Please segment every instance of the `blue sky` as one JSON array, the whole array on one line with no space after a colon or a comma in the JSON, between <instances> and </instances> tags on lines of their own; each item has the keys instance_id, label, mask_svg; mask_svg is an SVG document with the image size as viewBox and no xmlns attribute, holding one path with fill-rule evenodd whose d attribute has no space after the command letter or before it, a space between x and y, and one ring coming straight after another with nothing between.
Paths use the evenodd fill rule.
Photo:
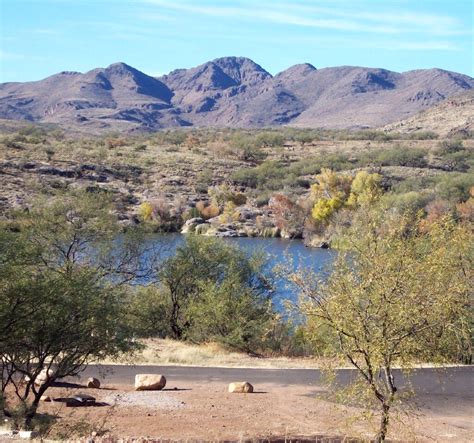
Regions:
<instances>
[{"instance_id":1,"label":"blue sky","mask_svg":"<svg viewBox=\"0 0 474 443\"><path fill-rule=\"evenodd\" d=\"M460 72L473 76L473 0L355 0L351 1L335 0L106 0L0 0L0 81L26 81L40 79L63 70L85 71L119 61L125 62L151 75L160 75L176 68L191 67L221 56L236 55L249 57L273 74L297 63L309 62L318 68L343 65L382 67L397 71L436 67Z\"/></svg>"}]
</instances>

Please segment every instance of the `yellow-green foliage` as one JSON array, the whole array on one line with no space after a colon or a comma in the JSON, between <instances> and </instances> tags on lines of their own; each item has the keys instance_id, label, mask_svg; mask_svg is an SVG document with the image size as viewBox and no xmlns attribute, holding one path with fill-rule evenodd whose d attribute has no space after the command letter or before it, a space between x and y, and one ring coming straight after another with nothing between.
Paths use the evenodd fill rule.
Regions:
<instances>
[{"instance_id":1,"label":"yellow-green foliage","mask_svg":"<svg viewBox=\"0 0 474 443\"><path fill-rule=\"evenodd\" d=\"M371 174L366 171L359 171L352 182L351 186L350 195L347 202L348 206L354 207L375 202L380 196L382 194L382 190L380 186L382 176L376 173Z\"/></svg>"},{"instance_id":2,"label":"yellow-green foliage","mask_svg":"<svg viewBox=\"0 0 474 443\"><path fill-rule=\"evenodd\" d=\"M341 207L343 206L343 201L337 197L332 198L321 198L317 200L312 210L312 217L317 221L322 222L328 220L331 215L335 212Z\"/></svg>"},{"instance_id":3,"label":"yellow-green foliage","mask_svg":"<svg viewBox=\"0 0 474 443\"><path fill-rule=\"evenodd\" d=\"M357 401L369 408L378 403L381 417L379 433L374 441L384 441L389 422L389 413L392 407L400 404L407 393L398 389L399 378L395 376L394 369L397 365L406 370L421 362L471 361L472 355L470 299L472 295L472 234L470 225L459 223L448 217L433 224L427 232L419 229L419 219L411 217L389 217L388 213L365 212L364 218L350 228L347 253L341 253L334 262L332 274L325 283L315 284L316 278L306 270L293 276L293 281L300 287L302 295L302 311L312 322L331 332L327 342L329 355L341 357L357 369L360 377L355 377L350 389L344 389L345 402ZM316 334L312 341L317 343L320 329L314 327L308 332Z\"/></svg>"},{"instance_id":4,"label":"yellow-green foliage","mask_svg":"<svg viewBox=\"0 0 474 443\"><path fill-rule=\"evenodd\" d=\"M329 169L323 168L320 174L316 175L317 183L313 184L311 188L313 198L316 200L312 210L312 216L316 221L323 222L327 221L331 216L335 212L343 206L348 196L351 189L352 177L347 175L339 174Z\"/></svg>"},{"instance_id":5,"label":"yellow-green foliage","mask_svg":"<svg viewBox=\"0 0 474 443\"><path fill-rule=\"evenodd\" d=\"M316 177L317 183L313 184L311 188L312 193L315 198L328 198L328 199L336 197L344 200L350 191L352 181L352 177L348 175L339 174L329 169L323 168L320 173Z\"/></svg>"},{"instance_id":6,"label":"yellow-green foliage","mask_svg":"<svg viewBox=\"0 0 474 443\"><path fill-rule=\"evenodd\" d=\"M151 203L147 201L141 204L138 210L139 216L145 221L149 221L152 219L153 213L153 207Z\"/></svg>"},{"instance_id":7,"label":"yellow-green foliage","mask_svg":"<svg viewBox=\"0 0 474 443\"><path fill-rule=\"evenodd\" d=\"M223 212L220 217L221 222L224 223L230 223L234 221L238 221L239 215L238 211L236 211L236 205L231 201L227 201L224 206L224 208Z\"/></svg>"},{"instance_id":8,"label":"yellow-green foliage","mask_svg":"<svg viewBox=\"0 0 474 443\"><path fill-rule=\"evenodd\" d=\"M380 185L382 177L378 174L374 173L372 174L365 171L359 171L353 179L351 176L337 173L328 169L322 169L321 173L315 177L318 182L311 187L313 197L315 201L312 211L312 215L313 219L319 222L327 222L332 215L340 209L345 206L353 208L366 204L370 204L376 201L382 193Z\"/></svg>"}]
</instances>

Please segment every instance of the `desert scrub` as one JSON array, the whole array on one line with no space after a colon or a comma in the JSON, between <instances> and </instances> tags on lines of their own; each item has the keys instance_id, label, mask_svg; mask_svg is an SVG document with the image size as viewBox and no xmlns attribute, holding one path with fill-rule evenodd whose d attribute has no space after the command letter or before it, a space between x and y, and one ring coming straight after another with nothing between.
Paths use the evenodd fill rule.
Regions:
<instances>
[{"instance_id":1,"label":"desert scrub","mask_svg":"<svg viewBox=\"0 0 474 443\"><path fill-rule=\"evenodd\" d=\"M247 352L262 352L267 346L265 338L279 320L272 306L270 276L260 255L247 256L244 252L220 239L216 239L190 235L186 237L185 243L177 249L175 254L164 261L157 271L158 284L138 289L130 297L130 309L132 325L141 325L140 335L145 336L166 337L198 343L212 341L221 343L229 347Z\"/></svg>"}]
</instances>

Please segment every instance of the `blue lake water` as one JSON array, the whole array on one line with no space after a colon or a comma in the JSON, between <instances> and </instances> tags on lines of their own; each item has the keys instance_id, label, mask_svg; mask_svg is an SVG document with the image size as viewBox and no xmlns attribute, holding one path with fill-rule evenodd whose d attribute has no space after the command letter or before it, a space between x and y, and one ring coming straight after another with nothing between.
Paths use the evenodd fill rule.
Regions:
<instances>
[{"instance_id":1,"label":"blue lake water","mask_svg":"<svg viewBox=\"0 0 474 443\"><path fill-rule=\"evenodd\" d=\"M255 252L259 252L263 254L267 261L266 268L270 271L280 266L292 271L308 269L324 277L330 270L331 265L338 252L328 249L311 248L305 247L301 240L290 240L275 238L226 238L225 241L235 245L250 254ZM278 310L283 311L285 300L294 301L299 297L294 289L289 287L285 279L275 275L275 291L273 297L274 305ZM185 236L178 234L171 234L161 235L157 234L149 237L149 241L154 244L159 248L163 250L163 256L168 256L172 254L178 246L184 242Z\"/></svg>"}]
</instances>

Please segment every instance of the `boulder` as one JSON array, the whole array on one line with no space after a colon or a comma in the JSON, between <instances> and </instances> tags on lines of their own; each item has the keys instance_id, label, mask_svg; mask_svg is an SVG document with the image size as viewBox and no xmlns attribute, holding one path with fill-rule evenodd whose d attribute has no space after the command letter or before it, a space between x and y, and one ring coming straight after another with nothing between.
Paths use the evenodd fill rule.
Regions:
<instances>
[{"instance_id":1,"label":"boulder","mask_svg":"<svg viewBox=\"0 0 474 443\"><path fill-rule=\"evenodd\" d=\"M252 385L248 382L233 382L229 384L228 392L233 393L252 393L254 389Z\"/></svg>"},{"instance_id":2,"label":"boulder","mask_svg":"<svg viewBox=\"0 0 474 443\"><path fill-rule=\"evenodd\" d=\"M99 389L100 387L100 380L96 378L92 377L89 377L87 381L87 387L90 388Z\"/></svg>"},{"instance_id":3,"label":"boulder","mask_svg":"<svg viewBox=\"0 0 474 443\"><path fill-rule=\"evenodd\" d=\"M217 232L216 235L218 237L224 238L231 237L237 237L239 236L237 231L234 230L230 231L231 230L227 231Z\"/></svg>"},{"instance_id":4,"label":"boulder","mask_svg":"<svg viewBox=\"0 0 474 443\"><path fill-rule=\"evenodd\" d=\"M205 223L204 219L197 217L187 220L184 224L181 231L182 234L191 233L195 231L196 226Z\"/></svg>"},{"instance_id":5,"label":"boulder","mask_svg":"<svg viewBox=\"0 0 474 443\"><path fill-rule=\"evenodd\" d=\"M52 377L54 373L52 369L42 369L36 378L35 383L36 385L40 386L44 384ZM25 376L25 381L30 381L30 377L29 376Z\"/></svg>"},{"instance_id":6,"label":"boulder","mask_svg":"<svg viewBox=\"0 0 474 443\"><path fill-rule=\"evenodd\" d=\"M146 390L161 390L165 387L166 383L166 379L163 375L155 374L137 374L135 377L135 390L139 391Z\"/></svg>"},{"instance_id":7,"label":"boulder","mask_svg":"<svg viewBox=\"0 0 474 443\"><path fill-rule=\"evenodd\" d=\"M40 397L40 401L45 402L51 402L52 400L52 398L50 396L44 395Z\"/></svg>"},{"instance_id":8,"label":"boulder","mask_svg":"<svg viewBox=\"0 0 474 443\"><path fill-rule=\"evenodd\" d=\"M238 211L239 217L239 221L243 221L242 222L250 220L255 220L257 217L262 215L263 213L262 211L251 207L239 207L237 211Z\"/></svg>"},{"instance_id":9,"label":"boulder","mask_svg":"<svg viewBox=\"0 0 474 443\"><path fill-rule=\"evenodd\" d=\"M196 226L195 227L195 231L194 229L195 234L200 235L205 235L210 228L211 228L210 224L206 223L203 223Z\"/></svg>"}]
</instances>

